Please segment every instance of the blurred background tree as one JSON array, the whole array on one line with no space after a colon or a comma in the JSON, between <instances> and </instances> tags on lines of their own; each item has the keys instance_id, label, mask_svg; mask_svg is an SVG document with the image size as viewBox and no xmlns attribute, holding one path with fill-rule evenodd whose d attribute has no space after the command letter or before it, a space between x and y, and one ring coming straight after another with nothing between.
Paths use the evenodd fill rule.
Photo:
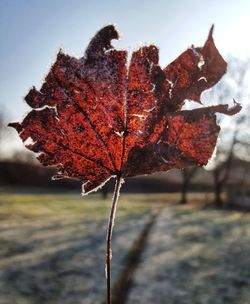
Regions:
<instances>
[{"instance_id":1,"label":"blurred background tree","mask_svg":"<svg viewBox=\"0 0 250 304\"><path fill-rule=\"evenodd\" d=\"M5 150L5 145L6 141L8 138L10 134L9 128L7 126L8 116L4 108L0 109L0 160L2 160L6 158L6 157L8 158L10 157L11 159L10 155L6 155Z\"/></svg>"},{"instance_id":2,"label":"blurred background tree","mask_svg":"<svg viewBox=\"0 0 250 304\"><path fill-rule=\"evenodd\" d=\"M191 184L192 179L196 174L198 170L198 167L194 166L196 167L189 167L184 169L180 171L181 173L181 179L182 177L181 184L182 182L181 189L181 195L180 204L186 204L187 202L187 193L190 187L190 182Z\"/></svg>"},{"instance_id":3,"label":"blurred background tree","mask_svg":"<svg viewBox=\"0 0 250 304\"><path fill-rule=\"evenodd\" d=\"M235 183L239 179L238 172L241 171L239 166L250 160L249 156L250 138L249 130L250 124L249 102L250 98L250 89L248 84L250 77L249 69L250 65L250 60L241 60L237 58L231 57L228 60L228 71L220 83L207 93L208 99L220 103L227 103L231 98L242 104L243 110L235 117L230 119L226 118L221 115L218 115L218 120L222 128L215 155L210 163L207 167L211 172L213 179L214 202L217 207L221 208L223 204L222 192L225 188L229 181L229 179ZM237 162L237 160L242 160L242 162ZM233 166L234 168L232 173Z\"/></svg>"}]
</instances>

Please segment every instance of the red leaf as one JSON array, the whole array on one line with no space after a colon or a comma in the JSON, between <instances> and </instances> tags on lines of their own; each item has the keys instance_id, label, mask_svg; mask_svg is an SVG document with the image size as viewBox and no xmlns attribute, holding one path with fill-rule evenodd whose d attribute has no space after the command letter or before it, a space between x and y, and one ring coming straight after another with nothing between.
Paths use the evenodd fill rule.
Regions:
<instances>
[{"instance_id":1,"label":"red leaf","mask_svg":"<svg viewBox=\"0 0 250 304\"><path fill-rule=\"evenodd\" d=\"M214 113L219 112L231 115L237 113L241 107L237 104L232 110L226 105L221 105L188 111L181 111L185 99L191 99L200 103L201 93L218 82L226 70L226 64L214 44L212 36L213 27L203 48L189 48L163 70L158 64L158 49L153 45L141 48L133 53L129 64L126 51L113 49L111 39L118 39L118 34L113 25L102 28L91 41L83 58L77 59L64 54L60 51L39 92L33 87L24 100L34 109L26 117L22 123L9 124L16 129L24 142L29 138L33 140L32 144L26 145L29 149L40 154L37 159L44 165L56 165L59 171L55 178L75 177L83 180L85 193L96 189L115 174L123 177L169 170L173 168L182 168L194 164L205 165L213 152L219 131Z\"/></svg>"}]
</instances>

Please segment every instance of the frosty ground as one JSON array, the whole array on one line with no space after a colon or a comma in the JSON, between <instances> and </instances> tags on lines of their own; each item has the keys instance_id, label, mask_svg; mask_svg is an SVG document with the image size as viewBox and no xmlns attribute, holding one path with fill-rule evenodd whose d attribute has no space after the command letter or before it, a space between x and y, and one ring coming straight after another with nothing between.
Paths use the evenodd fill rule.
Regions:
<instances>
[{"instance_id":1,"label":"frosty ground","mask_svg":"<svg viewBox=\"0 0 250 304\"><path fill-rule=\"evenodd\" d=\"M152 230L139 267L134 278L134 285L129 295L128 304L146 303L193 304L249 304L250 294L250 215L233 211L225 211L201 209L196 207L175 207L166 207L161 214Z\"/></svg>"},{"instance_id":2,"label":"frosty ground","mask_svg":"<svg viewBox=\"0 0 250 304\"><path fill-rule=\"evenodd\" d=\"M150 232L138 266L134 271L133 284L127 295L127 304L145 303L214 304L224 303L247 304L250 297L249 289L250 285L250 214L234 211L223 211L206 208L201 204L193 203L188 206L180 206L173 204L177 202L178 196L163 194L159 195L122 195L119 204L113 243L113 282L117 281L126 264L126 257L155 212L159 214ZM105 293L105 279L104 268L106 227L111 197L104 201L96 194L83 199L78 195L10 194L4 193L0 198L0 304L72 303L95 304L104 303Z\"/></svg>"}]
</instances>

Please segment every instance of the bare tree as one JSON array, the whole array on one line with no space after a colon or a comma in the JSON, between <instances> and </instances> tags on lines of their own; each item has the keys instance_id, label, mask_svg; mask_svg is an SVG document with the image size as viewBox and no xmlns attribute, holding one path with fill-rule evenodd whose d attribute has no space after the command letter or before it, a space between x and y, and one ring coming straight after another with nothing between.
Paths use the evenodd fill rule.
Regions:
<instances>
[{"instance_id":1,"label":"bare tree","mask_svg":"<svg viewBox=\"0 0 250 304\"><path fill-rule=\"evenodd\" d=\"M214 159L212 163L211 170L213 178L214 192L214 202L216 206L220 208L223 207L222 191L224 190L229 178L234 158L240 157L237 152L237 148L242 150L245 145L250 142L248 137L246 140L246 127L248 124L247 104L243 105L243 111L229 124L225 127L220 139L217 149L216 157ZM221 103L228 102L228 99L234 97L238 102L243 102L244 98L250 97L249 90L246 86L246 78L250 64L250 61L244 62L234 58L230 58L229 61L229 70L225 81L219 83L210 94L214 97L215 100ZM218 117L222 124L222 117Z\"/></svg>"},{"instance_id":2,"label":"bare tree","mask_svg":"<svg viewBox=\"0 0 250 304\"><path fill-rule=\"evenodd\" d=\"M212 170L214 189L214 200L215 204L218 208L222 208L223 207L222 192L228 180L231 168L232 162L234 156L233 151L234 151L234 147L237 141L237 128L235 128L235 129L231 143L231 145L228 151L222 151L222 149L219 153L226 155L226 157L223 162L218 162L214 169Z\"/></svg>"},{"instance_id":3,"label":"bare tree","mask_svg":"<svg viewBox=\"0 0 250 304\"><path fill-rule=\"evenodd\" d=\"M182 179L181 192L181 197L180 204L185 204L188 202L187 199L187 193L189 189L190 184L192 179L195 175L197 173L198 167L190 167L183 169L181 172Z\"/></svg>"},{"instance_id":4,"label":"bare tree","mask_svg":"<svg viewBox=\"0 0 250 304\"><path fill-rule=\"evenodd\" d=\"M3 142L5 129L4 118L4 112L2 111L0 111L0 158L1 160L2 148Z\"/></svg>"}]
</instances>

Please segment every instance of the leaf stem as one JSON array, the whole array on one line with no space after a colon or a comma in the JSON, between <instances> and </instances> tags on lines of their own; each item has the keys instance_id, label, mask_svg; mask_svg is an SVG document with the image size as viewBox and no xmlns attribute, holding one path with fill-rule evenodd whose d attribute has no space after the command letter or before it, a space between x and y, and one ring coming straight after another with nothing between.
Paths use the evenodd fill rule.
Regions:
<instances>
[{"instance_id":1,"label":"leaf stem","mask_svg":"<svg viewBox=\"0 0 250 304\"><path fill-rule=\"evenodd\" d=\"M114 221L116 212L116 208L122 182L122 177L117 175L116 183L115 186L113 194L112 204L109 219L107 232L106 243L106 269L107 289L107 304L112 304L111 282L111 270L112 250L112 234L114 225Z\"/></svg>"}]
</instances>

